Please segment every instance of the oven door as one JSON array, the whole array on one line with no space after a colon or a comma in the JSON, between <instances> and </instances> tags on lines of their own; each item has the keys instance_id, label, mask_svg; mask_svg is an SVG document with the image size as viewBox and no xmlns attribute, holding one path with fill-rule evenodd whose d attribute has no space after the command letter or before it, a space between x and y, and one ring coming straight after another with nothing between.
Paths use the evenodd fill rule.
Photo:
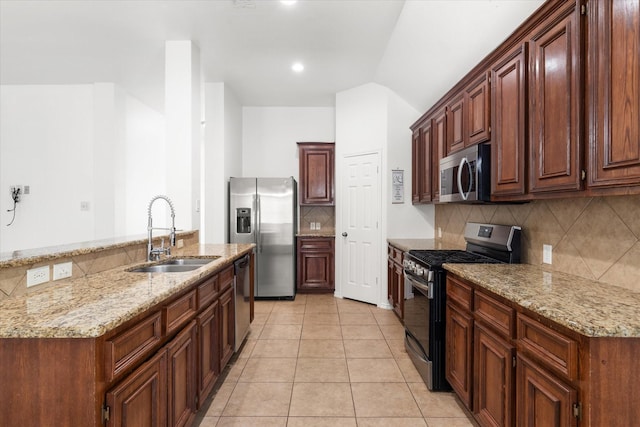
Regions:
<instances>
[{"instance_id":1,"label":"oven door","mask_svg":"<svg viewBox=\"0 0 640 427\"><path fill-rule=\"evenodd\" d=\"M409 349L417 353L423 353L420 357L430 361L430 323L433 299L433 284L428 284L415 278L405 272L405 287L411 286L411 290L413 294L413 298L405 300L405 306L404 321L407 334L410 335Z\"/></svg>"}]
</instances>

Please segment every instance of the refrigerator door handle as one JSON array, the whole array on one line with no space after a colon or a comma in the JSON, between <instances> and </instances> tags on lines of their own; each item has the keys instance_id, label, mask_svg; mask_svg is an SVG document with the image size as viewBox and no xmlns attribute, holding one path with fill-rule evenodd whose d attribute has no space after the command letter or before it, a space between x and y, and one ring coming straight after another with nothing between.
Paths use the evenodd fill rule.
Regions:
<instances>
[{"instance_id":1,"label":"refrigerator door handle","mask_svg":"<svg viewBox=\"0 0 640 427\"><path fill-rule=\"evenodd\" d=\"M255 211L256 219L254 228L256 233L256 240L255 238L258 253L262 252L261 229L261 218L260 199L260 195L255 195L255 201L256 207Z\"/></svg>"}]
</instances>

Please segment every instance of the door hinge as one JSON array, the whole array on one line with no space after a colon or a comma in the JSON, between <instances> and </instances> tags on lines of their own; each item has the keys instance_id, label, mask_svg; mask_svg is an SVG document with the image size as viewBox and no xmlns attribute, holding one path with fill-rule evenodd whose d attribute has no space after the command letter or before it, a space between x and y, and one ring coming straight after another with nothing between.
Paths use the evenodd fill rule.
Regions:
<instances>
[{"instance_id":1,"label":"door hinge","mask_svg":"<svg viewBox=\"0 0 640 427\"><path fill-rule=\"evenodd\" d=\"M105 405L102 409L102 414L103 422L106 422L110 420L110 407Z\"/></svg>"},{"instance_id":2,"label":"door hinge","mask_svg":"<svg viewBox=\"0 0 640 427\"><path fill-rule=\"evenodd\" d=\"M586 178L586 172L583 168L583 170L581 170L581 180L583 180L583 182Z\"/></svg>"},{"instance_id":3,"label":"door hinge","mask_svg":"<svg viewBox=\"0 0 640 427\"><path fill-rule=\"evenodd\" d=\"M515 369L516 365L516 356L513 356L512 359L512 367L514 367Z\"/></svg>"},{"instance_id":4,"label":"door hinge","mask_svg":"<svg viewBox=\"0 0 640 427\"><path fill-rule=\"evenodd\" d=\"M578 402L573 404L573 416L578 419L581 419L582 415L582 406L580 402Z\"/></svg>"},{"instance_id":5,"label":"door hinge","mask_svg":"<svg viewBox=\"0 0 640 427\"><path fill-rule=\"evenodd\" d=\"M587 6L584 4L582 4L580 8L581 15L585 15L586 17L587 13Z\"/></svg>"}]
</instances>

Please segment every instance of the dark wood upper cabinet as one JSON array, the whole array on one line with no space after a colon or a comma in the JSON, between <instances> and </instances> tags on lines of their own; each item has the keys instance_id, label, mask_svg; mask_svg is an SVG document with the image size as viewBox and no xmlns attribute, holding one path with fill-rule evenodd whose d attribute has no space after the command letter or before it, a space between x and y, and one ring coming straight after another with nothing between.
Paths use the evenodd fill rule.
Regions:
<instances>
[{"instance_id":1,"label":"dark wood upper cabinet","mask_svg":"<svg viewBox=\"0 0 640 427\"><path fill-rule=\"evenodd\" d=\"M334 143L303 143L299 142L299 167L300 205L321 206L334 206Z\"/></svg>"},{"instance_id":2,"label":"dark wood upper cabinet","mask_svg":"<svg viewBox=\"0 0 640 427\"><path fill-rule=\"evenodd\" d=\"M635 0L588 1L589 39L588 83L589 116L589 159L588 186L594 188L636 185L640 185L640 0Z\"/></svg>"},{"instance_id":3,"label":"dark wood upper cabinet","mask_svg":"<svg viewBox=\"0 0 640 427\"><path fill-rule=\"evenodd\" d=\"M420 163L421 156L420 155L420 129L413 130L412 139L412 204L420 203L420 176L421 172Z\"/></svg>"},{"instance_id":4,"label":"dark wood upper cabinet","mask_svg":"<svg viewBox=\"0 0 640 427\"><path fill-rule=\"evenodd\" d=\"M441 159L445 154L447 131L446 112L446 108L443 107L433 115L432 132L432 201L439 201L440 181L439 164Z\"/></svg>"},{"instance_id":5,"label":"dark wood upper cabinet","mask_svg":"<svg viewBox=\"0 0 640 427\"><path fill-rule=\"evenodd\" d=\"M466 122L465 117L465 93L461 92L452 99L447 105L447 123L448 127L447 132L447 155L460 150L465 147Z\"/></svg>"},{"instance_id":6,"label":"dark wood upper cabinet","mask_svg":"<svg viewBox=\"0 0 640 427\"><path fill-rule=\"evenodd\" d=\"M508 200L517 199L525 194L526 135L527 123L527 44L523 43L498 61L491 70L493 108L492 115L492 134L491 161L492 165L491 186L492 197L502 197Z\"/></svg>"},{"instance_id":7,"label":"dark wood upper cabinet","mask_svg":"<svg viewBox=\"0 0 640 427\"><path fill-rule=\"evenodd\" d=\"M420 128L419 161L420 172L420 202L424 203L432 201L432 129L432 123L430 119L424 126Z\"/></svg>"},{"instance_id":8,"label":"dark wood upper cabinet","mask_svg":"<svg viewBox=\"0 0 640 427\"><path fill-rule=\"evenodd\" d=\"M580 12L576 7L575 2L571 2L544 21L534 30L529 42L529 158L530 170L529 189L530 193L557 191L582 190L583 151L581 141L580 114L582 101L581 88L581 43Z\"/></svg>"},{"instance_id":9,"label":"dark wood upper cabinet","mask_svg":"<svg viewBox=\"0 0 640 427\"><path fill-rule=\"evenodd\" d=\"M485 72L465 89L465 100L467 105L466 112L467 115L466 120L467 124L466 128L468 133L465 145L468 146L484 142L489 141L491 137L490 118L490 73Z\"/></svg>"}]
</instances>

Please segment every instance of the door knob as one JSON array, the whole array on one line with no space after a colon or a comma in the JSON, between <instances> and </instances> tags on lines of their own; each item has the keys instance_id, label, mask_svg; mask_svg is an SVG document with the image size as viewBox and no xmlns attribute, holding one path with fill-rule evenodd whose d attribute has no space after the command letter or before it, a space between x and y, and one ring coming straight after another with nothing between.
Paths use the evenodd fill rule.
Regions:
<instances>
[{"instance_id":1,"label":"door knob","mask_svg":"<svg viewBox=\"0 0 640 427\"><path fill-rule=\"evenodd\" d=\"M343 237L347 237L348 235L348 233L347 232L343 232L342 235Z\"/></svg>"}]
</instances>

